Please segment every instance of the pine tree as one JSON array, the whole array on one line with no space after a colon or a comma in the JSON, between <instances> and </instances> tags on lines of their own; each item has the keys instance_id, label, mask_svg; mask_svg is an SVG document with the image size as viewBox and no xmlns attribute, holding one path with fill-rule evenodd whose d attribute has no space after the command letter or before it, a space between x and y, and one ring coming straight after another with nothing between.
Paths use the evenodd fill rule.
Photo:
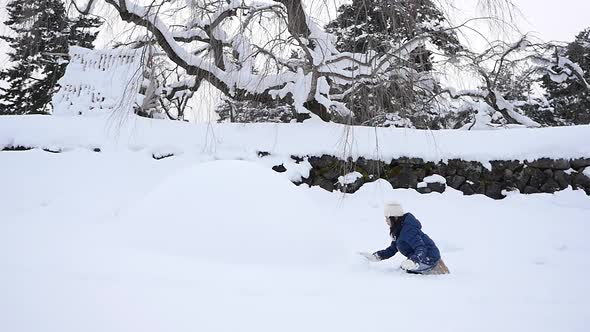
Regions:
<instances>
[{"instance_id":1,"label":"pine tree","mask_svg":"<svg viewBox=\"0 0 590 332\"><path fill-rule=\"evenodd\" d=\"M462 46L453 30L445 29L446 23L445 16L432 0L353 0L351 4L341 6L338 11L338 17L327 25L326 29L337 36L337 47L340 51L364 53L371 49L381 54L421 34L427 34L431 43L444 53L452 55L461 50ZM415 89L415 82L407 81L403 84L392 80L376 86L362 84L346 101L348 106L356 115L356 122L372 125L387 125L421 127L433 127L433 123L428 119L433 105L427 105L426 101L431 99ZM414 69L420 73L433 71L432 52L424 47L419 47L413 51L411 57Z\"/></svg>"},{"instance_id":2,"label":"pine tree","mask_svg":"<svg viewBox=\"0 0 590 332\"><path fill-rule=\"evenodd\" d=\"M8 54L13 66L0 72L0 80L6 81L10 87L3 89L0 94L0 114L22 114L49 113L51 97L55 91L57 82L65 70L66 62L55 56L57 54L67 54L71 44L83 46L91 46L97 32L85 31L98 25L97 19L80 18L75 20L68 19L63 2L59 0L37 0L25 1L15 0L6 4L9 18L5 23L13 32L13 36L0 36L9 43L12 50Z\"/></svg>"},{"instance_id":3,"label":"pine tree","mask_svg":"<svg viewBox=\"0 0 590 332\"><path fill-rule=\"evenodd\" d=\"M531 115L536 120L548 125L565 125L590 124L590 93L580 81L575 79L570 79L563 82L555 82L546 74L542 79L542 85L546 90L546 97L551 108L549 109L540 109ZM584 72L584 77L587 81L590 80L590 28L587 28L578 34L573 42L569 43L565 51L565 56L573 62L578 64Z\"/></svg>"},{"instance_id":4,"label":"pine tree","mask_svg":"<svg viewBox=\"0 0 590 332\"><path fill-rule=\"evenodd\" d=\"M445 16L432 0L353 0L352 4L344 5L338 9L338 17L326 26L327 30L338 37L337 46L340 51L364 53L371 49L380 52L385 52L390 46L402 43L418 35L427 33L431 36L430 41L444 52L453 54L462 49L454 30L445 29L446 23ZM422 62L426 70L430 69L429 65L431 52L421 48L415 52L415 62Z\"/></svg>"},{"instance_id":5,"label":"pine tree","mask_svg":"<svg viewBox=\"0 0 590 332\"><path fill-rule=\"evenodd\" d=\"M93 44L97 36L98 32L98 28L102 25L103 21L99 17L85 16L79 16L70 20L69 46L78 46L86 48L93 49L94 45Z\"/></svg>"}]
</instances>

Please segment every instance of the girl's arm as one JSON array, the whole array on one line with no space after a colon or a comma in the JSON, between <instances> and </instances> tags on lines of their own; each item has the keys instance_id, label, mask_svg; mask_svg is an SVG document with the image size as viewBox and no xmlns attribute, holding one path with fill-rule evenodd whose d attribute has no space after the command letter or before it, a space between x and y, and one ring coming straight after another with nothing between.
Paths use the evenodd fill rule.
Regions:
<instances>
[{"instance_id":1,"label":"girl's arm","mask_svg":"<svg viewBox=\"0 0 590 332\"><path fill-rule=\"evenodd\" d=\"M396 243L394 240L389 247L385 249L375 252L374 255L376 255L382 260L388 259L392 257L396 254L398 250L397 249Z\"/></svg>"}]
</instances>

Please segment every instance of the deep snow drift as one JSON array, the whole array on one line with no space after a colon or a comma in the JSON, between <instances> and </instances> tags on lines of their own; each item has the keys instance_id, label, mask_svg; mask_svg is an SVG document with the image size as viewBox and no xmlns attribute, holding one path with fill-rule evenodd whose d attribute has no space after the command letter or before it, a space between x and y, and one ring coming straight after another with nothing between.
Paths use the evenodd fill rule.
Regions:
<instances>
[{"instance_id":1,"label":"deep snow drift","mask_svg":"<svg viewBox=\"0 0 590 332\"><path fill-rule=\"evenodd\" d=\"M104 151L98 154L86 149L76 149L56 155L38 150L0 152L0 313L0 331L439 331L586 331L590 325L589 285L590 259L589 227L590 199L581 191L568 190L552 195L512 195L499 202L482 196L465 196L451 189L443 194L420 195L413 190L394 190L385 182L370 183L353 195L326 192L318 188L297 187L268 168L243 161L215 161L201 164L198 157L183 155L158 161L142 151ZM445 276L412 276L399 271L400 257L370 265L355 253L362 250L384 249L390 242L381 211L384 200L396 199L421 220L427 233L437 242L452 274Z\"/></svg>"}]
</instances>

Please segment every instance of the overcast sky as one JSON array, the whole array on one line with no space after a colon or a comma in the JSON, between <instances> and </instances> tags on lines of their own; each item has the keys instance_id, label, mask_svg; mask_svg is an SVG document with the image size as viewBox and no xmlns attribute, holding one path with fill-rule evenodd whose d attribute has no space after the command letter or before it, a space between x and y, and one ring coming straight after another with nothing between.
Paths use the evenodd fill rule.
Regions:
<instances>
[{"instance_id":1,"label":"overcast sky","mask_svg":"<svg viewBox=\"0 0 590 332\"><path fill-rule=\"evenodd\" d=\"M511 0L519 9L521 13L516 13L516 21L522 33L535 32L537 37L545 41L572 41L577 33L586 28L590 27L590 0ZM453 0L455 6L463 12L458 16L475 17L481 15L481 11L476 8L477 0Z\"/></svg>"},{"instance_id":2,"label":"overcast sky","mask_svg":"<svg viewBox=\"0 0 590 332\"><path fill-rule=\"evenodd\" d=\"M521 9L528 22L523 19L521 23L525 30L538 31L543 39L548 40L563 40L568 41L572 40L577 33L586 28L590 27L590 0L514 0Z\"/></svg>"}]
</instances>

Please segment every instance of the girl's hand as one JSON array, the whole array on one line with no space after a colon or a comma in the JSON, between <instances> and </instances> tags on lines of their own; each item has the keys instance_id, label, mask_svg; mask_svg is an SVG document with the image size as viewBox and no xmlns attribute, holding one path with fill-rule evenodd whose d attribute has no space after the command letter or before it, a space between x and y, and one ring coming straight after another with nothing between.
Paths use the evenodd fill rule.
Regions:
<instances>
[{"instance_id":1,"label":"girl's hand","mask_svg":"<svg viewBox=\"0 0 590 332\"><path fill-rule=\"evenodd\" d=\"M377 262L381 260L381 258L375 253L362 252L358 252L358 254L366 258L368 261L373 262Z\"/></svg>"}]
</instances>

